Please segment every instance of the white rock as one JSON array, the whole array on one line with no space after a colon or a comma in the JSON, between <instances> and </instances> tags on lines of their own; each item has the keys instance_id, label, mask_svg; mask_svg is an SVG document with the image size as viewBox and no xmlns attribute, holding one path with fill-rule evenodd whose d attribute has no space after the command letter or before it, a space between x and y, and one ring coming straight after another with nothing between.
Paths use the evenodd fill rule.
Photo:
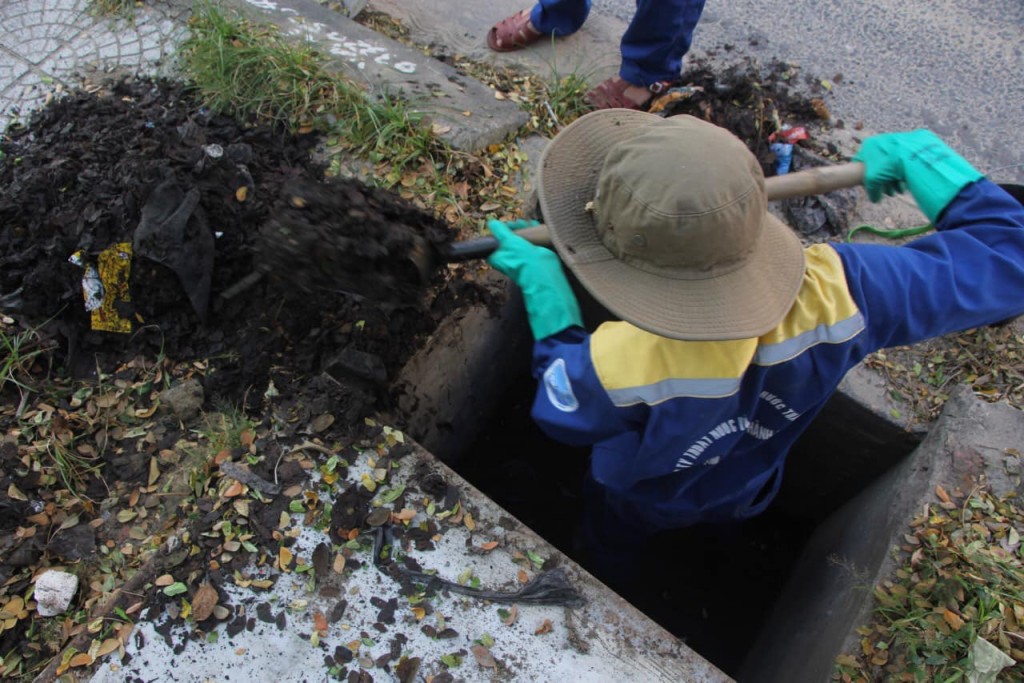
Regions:
<instances>
[{"instance_id":1,"label":"white rock","mask_svg":"<svg viewBox=\"0 0 1024 683\"><path fill-rule=\"evenodd\" d=\"M34 598L37 603L37 611L39 615L47 617L58 615L66 611L77 590L78 584L78 577L64 571L50 570L40 576L35 582Z\"/></svg>"}]
</instances>

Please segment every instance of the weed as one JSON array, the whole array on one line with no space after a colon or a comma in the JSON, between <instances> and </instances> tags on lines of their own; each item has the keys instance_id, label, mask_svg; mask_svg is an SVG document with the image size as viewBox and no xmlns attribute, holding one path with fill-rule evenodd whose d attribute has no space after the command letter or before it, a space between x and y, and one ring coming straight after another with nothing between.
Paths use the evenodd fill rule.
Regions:
<instances>
[{"instance_id":1,"label":"weed","mask_svg":"<svg viewBox=\"0 0 1024 683\"><path fill-rule=\"evenodd\" d=\"M939 504L913 521L899 556L900 563L893 576L874 588L876 604L872 623L857 629L862 638L858 654L844 654L837 659L834 681L887 680L942 681L971 677L969 654L978 639L983 639L1019 662L1001 674L1008 680L1021 680L1024 633L1024 565L1021 560L1021 531L1024 526L1024 513L1012 499L998 499L979 487L959 501L941 491Z\"/></svg>"},{"instance_id":2,"label":"weed","mask_svg":"<svg viewBox=\"0 0 1024 683\"><path fill-rule=\"evenodd\" d=\"M589 88L586 79L574 71L566 76L559 77L556 72L553 79L545 81L545 85L540 103L551 118L555 129L560 128L578 118L593 108L585 102L585 96Z\"/></svg>"},{"instance_id":3,"label":"weed","mask_svg":"<svg viewBox=\"0 0 1024 683\"><path fill-rule=\"evenodd\" d=\"M458 57L451 62L455 68L508 96L531 114L531 121L526 132L532 129L549 137L592 108L584 99L589 88L587 84L588 76L576 69L565 75L555 63L548 63L550 76L546 78L538 77L521 68L499 67ZM359 22L382 34L430 53L434 52L433 46L414 43L409 38L409 29L385 13L366 10L359 15Z\"/></svg>"},{"instance_id":4,"label":"weed","mask_svg":"<svg viewBox=\"0 0 1024 683\"><path fill-rule=\"evenodd\" d=\"M0 322L0 395L8 385L15 387L19 393L21 400L16 415L20 415L23 410L29 396L34 389L29 380L33 368L41 356L49 348L37 328L33 328L17 331L13 319L5 316Z\"/></svg>"},{"instance_id":5,"label":"weed","mask_svg":"<svg viewBox=\"0 0 1024 683\"><path fill-rule=\"evenodd\" d=\"M57 477L72 496L84 500L94 502L84 493L87 483L86 476L93 475L106 485L100 474L99 456L84 455L73 448L73 444L65 444L59 437L47 440L45 448L50 461L50 467L54 470Z\"/></svg>"},{"instance_id":6,"label":"weed","mask_svg":"<svg viewBox=\"0 0 1024 683\"><path fill-rule=\"evenodd\" d=\"M281 37L275 28L228 17L211 4L198 7L190 23L190 36L182 46L181 53L184 74L206 105L212 109L246 120L279 124L293 131L326 124L325 114L346 109L365 97L359 89L346 85L326 72L322 55L310 46L291 44Z\"/></svg>"},{"instance_id":7,"label":"weed","mask_svg":"<svg viewBox=\"0 0 1024 683\"><path fill-rule=\"evenodd\" d=\"M90 6L94 14L101 16L113 17L123 19L130 19L134 16L132 11L140 4L135 0L90 0Z\"/></svg>"},{"instance_id":8,"label":"weed","mask_svg":"<svg viewBox=\"0 0 1024 683\"><path fill-rule=\"evenodd\" d=\"M371 94L357 83L341 77L328 67L328 56L308 45L298 44L282 37L275 28L228 17L208 4L197 11L191 22L191 35L181 49L185 75L206 106L241 119L279 125L296 132L319 130L334 142L334 152L358 155L381 167L380 183L389 188L404 183L408 188L411 169L417 177L426 179L412 193L443 200L448 198L443 172L450 150L398 94L384 91Z\"/></svg>"},{"instance_id":9,"label":"weed","mask_svg":"<svg viewBox=\"0 0 1024 683\"><path fill-rule=\"evenodd\" d=\"M215 454L226 449L233 449L243 446L243 436L248 432L250 436L256 424L239 409L231 407L221 407L219 412L206 414L204 427L197 430L197 434L209 443L210 453Z\"/></svg>"},{"instance_id":10,"label":"weed","mask_svg":"<svg viewBox=\"0 0 1024 683\"><path fill-rule=\"evenodd\" d=\"M408 188L414 186L415 179L422 178L419 195L431 194L447 196L444 173L438 172L444 168L446 159L451 155L451 150L426 127L423 115L414 111L396 94L385 92L338 120L332 130L341 149L369 160L378 166L378 182L387 188L401 185ZM413 183L407 179L410 171L414 171Z\"/></svg>"}]
</instances>

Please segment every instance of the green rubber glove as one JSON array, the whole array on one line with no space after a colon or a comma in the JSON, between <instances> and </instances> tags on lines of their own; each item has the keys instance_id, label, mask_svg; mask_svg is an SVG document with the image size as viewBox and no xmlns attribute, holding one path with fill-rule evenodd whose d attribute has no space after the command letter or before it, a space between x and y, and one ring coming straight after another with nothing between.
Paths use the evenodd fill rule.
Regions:
<instances>
[{"instance_id":1,"label":"green rubber glove","mask_svg":"<svg viewBox=\"0 0 1024 683\"><path fill-rule=\"evenodd\" d=\"M909 190L922 211L933 223L947 206L965 186L983 177L982 175L931 131L922 129L911 132L890 133L873 136L865 140L860 150L853 158L865 164L864 186L871 200L877 202L885 195L889 196Z\"/></svg>"},{"instance_id":2,"label":"green rubber glove","mask_svg":"<svg viewBox=\"0 0 1024 683\"><path fill-rule=\"evenodd\" d=\"M514 233L514 229L537 225L536 221L518 221L507 223L493 219L488 221L487 226L498 241L499 247L487 260L490 265L506 275L521 288L529 321L534 338L539 341L573 326L582 326L582 317L577 300L565 275L559 258L552 250L535 245Z\"/></svg>"}]
</instances>

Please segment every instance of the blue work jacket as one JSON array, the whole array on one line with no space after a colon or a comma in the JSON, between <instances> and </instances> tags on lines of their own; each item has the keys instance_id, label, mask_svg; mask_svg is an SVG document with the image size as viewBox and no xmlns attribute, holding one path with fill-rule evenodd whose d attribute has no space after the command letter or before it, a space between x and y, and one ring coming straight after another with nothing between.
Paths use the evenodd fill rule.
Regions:
<instances>
[{"instance_id":1,"label":"blue work jacket","mask_svg":"<svg viewBox=\"0 0 1024 683\"><path fill-rule=\"evenodd\" d=\"M569 445L592 445L591 474L611 498L634 510L641 509L646 523L662 528L746 518L765 510L780 487L787 452L822 408L848 370L873 351L1001 321L1024 312L1024 207L995 184L985 179L965 187L937 221L937 231L903 246L867 244L818 244L805 249L806 267L802 287L789 313L774 329L757 338L728 341L680 341L657 336L625 322L607 322L590 334L576 326L534 343L533 372L540 382L531 415L548 435Z\"/></svg>"}]
</instances>

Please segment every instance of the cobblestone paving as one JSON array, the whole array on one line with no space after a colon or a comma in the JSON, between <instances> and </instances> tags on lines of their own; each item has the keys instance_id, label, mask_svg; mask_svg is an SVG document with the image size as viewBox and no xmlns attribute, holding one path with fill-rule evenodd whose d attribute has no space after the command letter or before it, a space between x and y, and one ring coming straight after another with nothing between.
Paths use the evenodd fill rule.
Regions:
<instances>
[{"instance_id":1,"label":"cobblestone paving","mask_svg":"<svg viewBox=\"0 0 1024 683\"><path fill-rule=\"evenodd\" d=\"M0 4L0 131L46 103L49 99L77 86L82 78L92 73L121 70L132 73L153 75L167 73L173 68L172 55L187 32L177 10L148 6L136 10L135 18L131 20L96 15L88 0L3 0Z\"/></svg>"}]
</instances>

